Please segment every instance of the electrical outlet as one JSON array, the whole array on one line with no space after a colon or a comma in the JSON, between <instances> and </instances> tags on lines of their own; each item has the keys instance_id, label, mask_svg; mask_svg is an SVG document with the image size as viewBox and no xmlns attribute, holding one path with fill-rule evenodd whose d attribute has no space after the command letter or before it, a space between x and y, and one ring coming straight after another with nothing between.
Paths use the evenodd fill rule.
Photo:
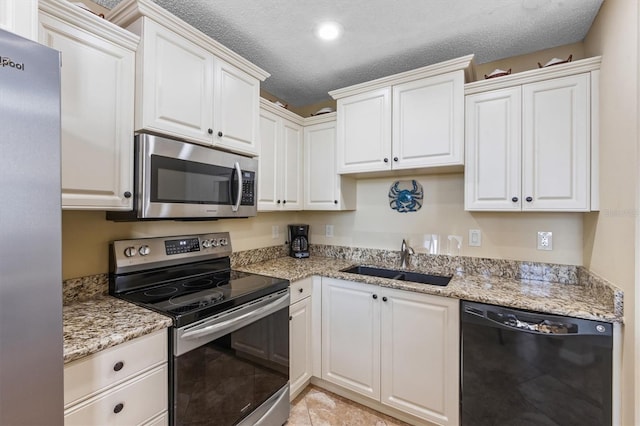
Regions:
<instances>
[{"instance_id":1,"label":"electrical outlet","mask_svg":"<svg viewBox=\"0 0 640 426\"><path fill-rule=\"evenodd\" d=\"M537 234L537 249L540 250L552 250L553 248L552 232L545 232L539 231Z\"/></svg>"},{"instance_id":2,"label":"electrical outlet","mask_svg":"<svg viewBox=\"0 0 640 426\"><path fill-rule=\"evenodd\" d=\"M273 225L272 228L272 239L278 239L279 237L279 226L277 225Z\"/></svg>"},{"instance_id":3,"label":"electrical outlet","mask_svg":"<svg viewBox=\"0 0 640 426\"><path fill-rule=\"evenodd\" d=\"M471 229L469 230L469 234L468 245L471 246L476 247L480 247L481 245L481 230L475 229Z\"/></svg>"},{"instance_id":4,"label":"electrical outlet","mask_svg":"<svg viewBox=\"0 0 640 426\"><path fill-rule=\"evenodd\" d=\"M334 236L334 229L333 225L331 225L327 224L325 227L325 236L330 238Z\"/></svg>"}]
</instances>

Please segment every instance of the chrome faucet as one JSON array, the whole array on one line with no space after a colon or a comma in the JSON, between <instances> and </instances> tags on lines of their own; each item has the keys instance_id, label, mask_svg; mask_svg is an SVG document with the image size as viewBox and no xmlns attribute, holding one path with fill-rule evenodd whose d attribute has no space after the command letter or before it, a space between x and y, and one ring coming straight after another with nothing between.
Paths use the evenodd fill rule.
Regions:
<instances>
[{"instance_id":1,"label":"chrome faucet","mask_svg":"<svg viewBox=\"0 0 640 426\"><path fill-rule=\"evenodd\" d=\"M400 268L405 268L409 266L410 264L410 256L414 254L415 254L414 249L407 244L404 238L402 241L400 257Z\"/></svg>"}]
</instances>

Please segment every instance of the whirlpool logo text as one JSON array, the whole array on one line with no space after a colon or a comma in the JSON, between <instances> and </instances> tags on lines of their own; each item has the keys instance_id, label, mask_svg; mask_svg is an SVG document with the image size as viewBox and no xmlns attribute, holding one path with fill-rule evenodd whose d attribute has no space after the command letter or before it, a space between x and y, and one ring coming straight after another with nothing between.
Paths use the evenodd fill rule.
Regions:
<instances>
[{"instance_id":1,"label":"whirlpool logo text","mask_svg":"<svg viewBox=\"0 0 640 426\"><path fill-rule=\"evenodd\" d=\"M3 69L6 67L15 68L13 69L24 71L25 67L24 63L18 63L14 62L11 58L0 56L0 65Z\"/></svg>"}]
</instances>

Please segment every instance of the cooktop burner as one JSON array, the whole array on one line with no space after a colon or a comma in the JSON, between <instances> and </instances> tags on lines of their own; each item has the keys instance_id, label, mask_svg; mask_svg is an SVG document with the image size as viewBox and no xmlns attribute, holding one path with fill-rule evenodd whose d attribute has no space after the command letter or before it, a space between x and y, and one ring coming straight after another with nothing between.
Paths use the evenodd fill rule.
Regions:
<instances>
[{"instance_id":1,"label":"cooktop burner","mask_svg":"<svg viewBox=\"0 0 640 426\"><path fill-rule=\"evenodd\" d=\"M189 279L181 278L177 280L162 283L150 288L145 288L116 295L119 297L173 317L181 324L186 324L235 306L250 301L252 297L258 298L271 292L286 288L288 282L283 280L254 274L228 270L210 274L204 277L200 276Z\"/></svg>"},{"instance_id":2,"label":"cooktop burner","mask_svg":"<svg viewBox=\"0 0 640 426\"><path fill-rule=\"evenodd\" d=\"M113 241L111 248L109 294L170 316L174 319L174 325L180 327L262 297L288 287L288 281L271 277L230 270L231 247L228 233L209 234Z\"/></svg>"}]
</instances>

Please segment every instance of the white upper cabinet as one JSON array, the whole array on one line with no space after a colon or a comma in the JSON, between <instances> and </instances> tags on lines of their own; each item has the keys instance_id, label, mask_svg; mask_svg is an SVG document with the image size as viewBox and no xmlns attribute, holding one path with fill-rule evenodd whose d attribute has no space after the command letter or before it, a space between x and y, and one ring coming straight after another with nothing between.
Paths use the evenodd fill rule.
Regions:
<instances>
[{"instance_id":1,"label":"white upper cabinet","mask_svg":"<svg viewBox=\"0 0 640 426\"><path fill-rule=\"evenodd\" d=\"M464 132L464 76L462 71L454 72L393 86L393 134L392 147L393 159L392 168L397 169L409 169L434 166L459 165L463 163Z\"/></svg>"},{"instance_id":2,"label":"white upper cabinet","mask_svg":"<svg viewBox=\"0 0 640 426\"><path fill-rule=\"evenodd\" d=\"M391 169L390 157L391 153L391 92L390 87L384 88L343 98L337 100L337 150L338 172L343 173L382 171Z\"/></svg>"},{"instance_id":3,"label":"white upper cabinet","mask_svg":"<svg viewBox=\"0 0 640 426\"><path fill-rule=\"evenodd\" d=\"M597 88L599 57L559 66L554 69L535 70L507 77L504 82L480 82L467 85L466 116L465 210L501 211L587 211L597 209L597 184L592 177L591 170L598 171L597 136L592 130L597 119L597 105L592 104L593 92Z\"/></svg>"},{"instance_id":4,"label":"white upper cabinet","mask_svg":"<svg viewBox=\"0 0 640 426\"><path fill-rule=\"evenodd\" d=\"M258 211L286 210L302 210L303 204L303 130L301 118L290 112L263 100L260 112L260 128L261 150L259 158L258 183Z\"/></svg>"},{"instance_id":5,"label":"white upper cabinet","mask_svg":"<svg viewBox=\"0 0 640 426\"><path fill-rule=\"evenodd\" d=\"M0 29L12 32L26 38L37 41L38 39L38 0L0 0Z\"/></svg>"},{"instance_id":6,"label":"white upper cabinet","mask_svg":"<svg viewBox=\"0 0 640 426\"><path fill-rule=\"evenodd\" d=\"M141 34L141 45L138 51L138 91L136 99L136 130L146 130L184 138L194 142L212 144L213 122L213 101L214 57L206 50L165 28L149 19L141 19L135 23L139 28L129 28Z\"/></svg>"},{"instance_id":7,"label":"white upper cabinet","mask_svg":"<svg viewBox=\"0 0 640 426\"><path fill-rule=\"evenodd\" d=\"M215 62L214 97L214 145L226 149L248 154L257 154L259 149L258 145L259 121L259 80L217 58Z\"/></svg>"},{"instance_id":8,"label":"white upper cabinet","mask_svg":"<svg viewBox=\"0 0 640 426\"><path fill-rule=\"evenodd\" d=\"M502 89L466 96L466 123L465 206L466 210L520 210L521 186L521 87Z\"/></svg>"},{"instance_id":9,"label":"white upper cabinet","mask_svg":"<svg viewBox=\"0 0 640 426\"><path fill-rule=\"evenodd\" d=\"M330 93L337 101L337 144L338 172L343 174L377 172L395 170L453 166L459 167L463 165L464 141L464 92L465 70L471 64L471 56L464 57L331 92Z\"/></svg>"},{"instance_id":10,"label":"white upper cabinet","mask_svg":"<svg viewBox=\"0 0 640 426\"><path fill-rule=\"evenodd\" d=\"M356 183L353 179L337 174L336 143L336 113L331 113L305 119L304 140L304 210L342 210L355 209L356 195Z\"/></svg>"},{"instance_id":11,"label":"white upper cabinet","mask_svg":"<svg viewBox=\"0 0 640 426\"><path fill-rule=\"evenodd\" d=\"M68 209L130 210L132 206L133 178L132 164L135 51L138 41L138 37L82 9L65 2L40 0L40 42L62 52L61 85L62 208Z\"/></svg>"},{"instance_id":12,"label":"white upper cabinet","mask_svg":"<svg viewBox=\"0 0 640 426\"><path fill-rule=\"evenodd\" d=\"M149 0L124 0L107 14L108 19L141 36L141 42L137 53L136 94L136 112L135 127L137 131L150 131L255 157L259 151L259 83L270 75Z\"/></svg>"},{"instance_id":13,"label":"white upper cabinet","mask_svg":"<svg viewBox=\"0 0 640 426\"><path fill-rule=\"evenodd\" d=\"M589 202L590 166L590 93L589 74L581 74L537 83L523 85L523 153L522 157L523 179L523 210L565 210L588 211L590 206Z\"/></svg>"}]
</instances>

